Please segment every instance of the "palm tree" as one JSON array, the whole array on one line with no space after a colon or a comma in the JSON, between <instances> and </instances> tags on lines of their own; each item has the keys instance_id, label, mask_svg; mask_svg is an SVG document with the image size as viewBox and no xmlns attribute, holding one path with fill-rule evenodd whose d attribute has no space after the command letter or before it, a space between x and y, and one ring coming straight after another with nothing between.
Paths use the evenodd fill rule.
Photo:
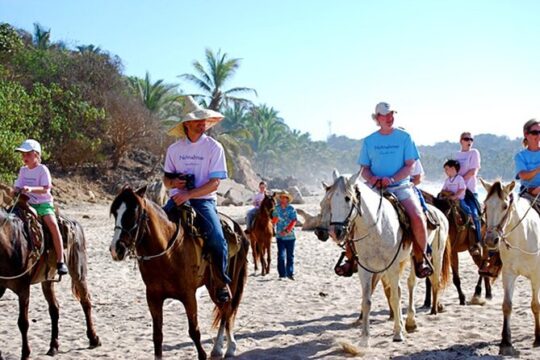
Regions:
<instances>
[{"instance_id":1,"label":"palm tree","mask_svg":"<svg viewBox=\"0 0 540 360\"><path fill-rule=\"evenodd\" d=\"M51 33L50 29L46 30L43 26L38 23L34 23L33 43L36 48L42 50L46 50L50 48L51 46L50 37Z\"/></svg>"},{"instance_id":2,"label":"palm tree","mask_svg":"<svg viewBox=\"0 0 540 360\"><path fill-rule=\"evenodd\" d=\"M149 72L147 71L144 79L133 77L128 78L132 89L148 110L160 120L164 126L169 126L172 122L177 121L181 112L180 109L183 103L182 97L183 96L176 91L178 85L172 84L165 84L163 79L152 82Z\"/></svg>"},{"instance_id":3,"label":"palm tree","mask_svg":"<svg viewBox=\"0 0 540 360\"><path fill-rule=\"evenodd\" d=\"M232 102L238 103L251 104L251 101L237 96L245 93L252 93L257 95L256 90L248 87L237 87L225 90L225 85L234 75L239 67L241 59L235 58L228 58L227 52L222 54L220 49L216 54L211 49L206 49L205 53L206 57L206 67L200 62L196 60L192 63L196 74L190 74L186 73L179 76L180 78L192 83L201 89L204 93L200 96L205 99L205 107L216 111L220 111L223 105L228 105Z\"/></svg>"},{"instance_id":4,"label":"palm tree","mask_svg":"<svg viewBox=\"0 0 540 360\"><path fill-rule=\"evenodd\" d=\"M98 46L96 46L92 44L88 45L84 45L78 46L77 47L78 51L83 54L86 53L100 54L102 53L102 49Z\"/></svg>"}]
</instances>

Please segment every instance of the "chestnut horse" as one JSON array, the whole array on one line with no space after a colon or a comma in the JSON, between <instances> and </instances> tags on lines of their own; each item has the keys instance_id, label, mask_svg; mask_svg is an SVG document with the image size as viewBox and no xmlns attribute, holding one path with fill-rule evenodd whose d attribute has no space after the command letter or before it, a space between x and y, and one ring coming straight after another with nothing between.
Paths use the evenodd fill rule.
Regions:
<instances>
[{"instance_id":1,"label":"chestnut horse","mask_svg":"<svg viewBox=\"0 0 540 360\"><path fill-rule=\"evenodd\" d=\"M44 240L40 249L34 249L27 237L22 220L0 209L0 299L8 288L18 296L19 308L18 324L22 337L22 344L21 359L29 359L31 351L27 337L29 326L28 314L30 297L30 284L41 283L43 293L47 302L51 321L51 339L47 355L52 356L58 353L59 345L59 329L58 325L59 315L59 305L56 298L53 279L56 271L56 258L52 244L50 244L50 253L47 254ZM67 254L67 264L71 280L72 293L81 304L86 318L87 335L91 349L101 345L99 338L96 334L91 314L92 306L86 280L87 266L86 240L81 226L78 222L62 217L58 219ZM37 222L36 225L42 234L41 226Z\"/></svg>"},{"instance_id":2,"label":"chestnut horse","mask_svg":"<svg viewBox=\"0 0 540 360\"><path fill-rule=\"evenodd\" d=\"M266 194L261 202L260 206L255 216L251 230L249 235L254 263L254 269L256 273L258 270L258 261L261 265L261 275L265 275L269 273L271 260L271 243L273 235L272 213L274 209L275 204L272 196Z\"/></svg>"},{"instance_id":3,"label":"chestnut horse","mask_svg":"<svg viewBox=\"0 0 540 360\"><path fill-rule=\"evenodd\" d=\"M136 257L141 275L146 287L146 298L153 322L153 338L155 359L162 358L162 346L163 302L168 298L179 300L184 305L188 320L189 334L197 349L199 359L206 359L206 354L201 344L201 336L198 324L196 290L203 285L208 288L212 301L216 304L214 323L215 327L219 322L219 329L211 356L223 357L223 337L226 330L228 345L225 356L234 356L236 349L236 343L233 332L234 319L237 312L247 278L247 256L249 244L237 222L231 221L237 239L240 239L238 252L229 259L229 276L232 280L230 288L232 294L231 301L219 306L215 294L215 285L211 273L214 269L203 259L201 246L196 238L184 231L183 226L170 221L162 208L155 203L145 198L146 186L135 191L126 186L113 201L110 210L115 218L115 230L110 247L112 258L117 261L123 260L128 255Z\"/></svg>"},{"instance_id":4,"label":"chestnut horse","mask_svg":"<svg viewBox=\"0 0 540 360\"><path fill-rule=\"evenodd\" d=\"M449 222L449 236L452 251L451 256L452 279L458 293L459 301L460 305L465 305L466 299L461 287L461 281L459 273L459 252L469 251L471 240L476 238L476 233L474 229L464 222L459 206L459 202L445 199L439 199L424 191L421 191L427 203L435 206L445 214ZM483 280L485 287L485 298L489 300L492 299L491 280L488 276L479 276L474 294L471 300L471 304L482 304L485 302L481 297ZM483 247L483 257L470 255L479 269L484 259L487 255L487 248ZM424 307L430 307L430 292L426 291L426 296L424 304ZM431 286L430 282L426 280L427 291ZM482 228L482 234L486 231Z\"/></svg>"}]
</instances>

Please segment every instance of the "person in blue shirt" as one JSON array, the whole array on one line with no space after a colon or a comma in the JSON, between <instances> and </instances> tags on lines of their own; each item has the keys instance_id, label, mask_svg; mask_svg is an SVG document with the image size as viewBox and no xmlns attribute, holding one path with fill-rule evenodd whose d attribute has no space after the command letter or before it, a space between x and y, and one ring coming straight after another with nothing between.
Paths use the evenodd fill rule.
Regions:
<instances>
[{"instance_id":1,"label":"person in blue shirt","mask_svg":"<svg viewBox=\"0 0 540 360\"><path fill-rule=\"evenodd\" d=\"M288 278L294 281L294 251L296 238L294 228L297 221L297 214L295 209L290 204L294 198L287 191L278 192L279 199L279 203L275 208L272 217L272 221L276 228L276 236L278 251L277 255L278 265L278 271L280 279Z\"/></svg>"},{"instance_id":2,"label":"person in blue shirt","mask_svg":"<svg viewBox=\"0 0 540 360\"><path fill-rule=\"evenodd\" d=\"M394 194L403 206L410 219L411 227L415 241L414 248L415 272L418 278L423 278L433 274L433 268L426 256L427 244L427 228L421 205L410 180L411 172L419 156L416 146L409 133L401 129L394 127L394 115L395 111L391 109L389 103L381 102L376 105L375 112L372 117L381 128L364 139L358 160L362 177L373 187L383 188Z\"/></svg>"},{"instance_id":3,"label":"person in blue shirt","mask_svg":"<svg viewBox=\"0 0 540 360\"><path fill-rule=\"evenodd\" d=\"M535 119L531 119L524 124L523 129L524 136L523 143L525 148L515 155L515 162L516 172L524 191L526 191L531 195L536 196L540 191L540 122Z\"/></svg>"}]
</instances>

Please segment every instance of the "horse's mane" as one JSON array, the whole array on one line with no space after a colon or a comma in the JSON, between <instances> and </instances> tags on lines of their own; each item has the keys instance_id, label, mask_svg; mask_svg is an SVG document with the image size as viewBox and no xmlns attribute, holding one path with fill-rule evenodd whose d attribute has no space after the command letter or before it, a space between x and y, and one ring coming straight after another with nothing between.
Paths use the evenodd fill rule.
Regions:
<instances>
[{"instance_id":1,"label":"horse's mane","mask_svg":"<svg viewBox=\"0 0 540 360\"><path fill-rule=\"evenodd\" d=\"M495 195L502 199L503 197L503 192L502 185L501 181L498 180L494 182L489 191L486 197L486 200L492 196Z\"/></svg>"}]
</instances>

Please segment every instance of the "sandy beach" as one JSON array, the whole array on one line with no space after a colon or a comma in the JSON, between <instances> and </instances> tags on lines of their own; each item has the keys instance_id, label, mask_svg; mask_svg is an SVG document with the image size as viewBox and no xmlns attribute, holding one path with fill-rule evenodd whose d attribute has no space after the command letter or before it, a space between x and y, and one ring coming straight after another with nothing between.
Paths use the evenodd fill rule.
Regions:
<instances>
[{"instance_id":1,"label":"sandy beach","mask_svg":"<svg viewBox=\"0 0 540 360\"><path fill-rule=\"evenodd\" d=\"M297 231L295 280L279 281L276 268L276 245L273 243L271 273L264 277L254 273L250 253L249 277L236 322L237 353L239 359L339 359L350 356L341 349L340 340L357 345L361 330L352 324L359 314L360 290L358 277L340 278L334 274L333 267L341 250L332 242L319 242L312 232ZM70 293L70 282L66 277L56 288L61 309L60 320L60 352L56 359L153 359L153 351L151 318L146 304L144 286L134 261L113 262L108 250L113 231L113 222L108 213L108 204L84 204L64 206L65 213L81 222L87 235L89 263L89 286L93 299L96 328L103 345L95 349L88 350L82 309ZM376 289L372 309L371 348L362 348L359 357L367 359L431 359L498 358L498 347L502 325L502 285L499 278L494 285L494 299L483 306L460 306L455 289L451 283L441 297L446 311L435 316L420 308L423 301L425 287L420 283L416 295L418 331L407 335L403 343L392 343L392 322L388 321L388 309L381 288ZM169 299L164 306L164 359L195 359L196 352L187 330L187 322L182 304ZM520 278L515 289L512 328L514 346L521 351L521 359L539 359L540 350L532 348L534 327L530 305L530 287L526 279ZM50 336L50 321L40 286L32 286L29 338L33 359L50 359L46 354ZM18 306L16 296L8 290L0 302L0 350L6 360L19 359L21 342L17 322ZM199 295L199 321L204 347L209 355L216 332L211 326L213 305L204 289ZM468 254L461 254L462 286L469 300L473 293L477 277L473 263ZM242 217L248 207L226 207L219 210L235 218ZM300 207L313 214L318 213L318 202L314 198ZM403 293L402 308L406 308L407 290L405 276L402 280Z\"/></svg>"}]
</instances>

